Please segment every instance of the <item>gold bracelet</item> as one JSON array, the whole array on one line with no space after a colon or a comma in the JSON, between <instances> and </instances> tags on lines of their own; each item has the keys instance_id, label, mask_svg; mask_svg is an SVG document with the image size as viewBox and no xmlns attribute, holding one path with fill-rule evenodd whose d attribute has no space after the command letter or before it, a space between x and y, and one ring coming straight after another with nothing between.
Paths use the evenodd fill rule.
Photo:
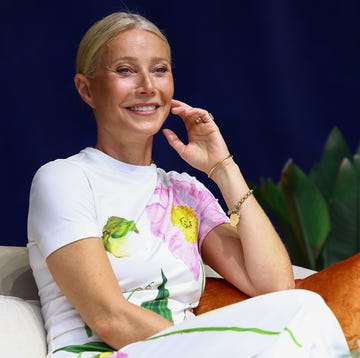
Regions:
<instances>
[{"instance_id":1,"label":"gold bracelet","mask_svg":"<svg viewBox=\"0 0 360 358\"><path fill-rule=\"evenodd\" d=\"M210 170L208 174L208 178L211 178L211 175L217 167L219 167L222 163L228 159L233 157L234 156L230 154L227 156L222 160L221 160L214 165Z\"/></svg>"},{"instance_id":2,"label":"gold bracelet","mask_svg":"<svg viewBox=\"0 0 360 358\"><path fill-rule=\"evenodd\" d=\"M238 223L240 218L240 209L242 205L247 198L252 195L253 191L254 190L249 190L233 207L233 208L228 211L228 215L230 216L230 224L235 227Z\"/></svg>"}]
</instances>

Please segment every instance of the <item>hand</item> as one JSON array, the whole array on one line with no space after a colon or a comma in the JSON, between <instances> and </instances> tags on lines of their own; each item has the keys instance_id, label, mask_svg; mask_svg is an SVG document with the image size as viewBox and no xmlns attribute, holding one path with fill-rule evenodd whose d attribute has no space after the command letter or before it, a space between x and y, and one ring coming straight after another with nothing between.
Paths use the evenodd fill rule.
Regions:
<instances>
[{"instance_id":1,"label":"hand","mask_svg":"<svg viewBox=\"0 0 360 358\"><path fill-rule=\"evenodd\" d=\"M195 168L206 173L218 162L224 159L229 153L227 146L222 136L218 127L210 114L206 110L199 108L194 108L183 102L176 100L172 100L171 107L171 112L182 119L186 127L188 139L188 144L184 144L172 130L163 128L163 132L168 142L186 162Z\"/></svg>"}]
</instances>

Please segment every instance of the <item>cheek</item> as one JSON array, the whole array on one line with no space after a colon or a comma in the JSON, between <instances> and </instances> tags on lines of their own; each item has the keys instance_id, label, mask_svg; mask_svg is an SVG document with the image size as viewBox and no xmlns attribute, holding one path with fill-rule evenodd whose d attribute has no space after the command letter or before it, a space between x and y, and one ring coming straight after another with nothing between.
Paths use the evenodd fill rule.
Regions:
<instances>
[{"instance_id":1,"label":"cheek","mask_svg":"<svg viewBox=\"0 0 360 358\"><path fill-rule=\"evenodd\" d=\"M131 87L130 86L126 86L126 84L119 82L106 82L99 86L97 93L97 98L101 101L105 103L117 102L115 103L117 103L125 98L128 94L131 89Z\"/></svg>"},{"instance_id":2,"label":"cheek","mask_svg":"<svg viewBox=\"0 0 360 358\"><path fill-rule=\"evenodd\" d=\"M174 84L172 78L169 79L163 83L162 84L161 88L163 93L167 100L173 98L174 90Z\"/></svg>"}]
</instances>

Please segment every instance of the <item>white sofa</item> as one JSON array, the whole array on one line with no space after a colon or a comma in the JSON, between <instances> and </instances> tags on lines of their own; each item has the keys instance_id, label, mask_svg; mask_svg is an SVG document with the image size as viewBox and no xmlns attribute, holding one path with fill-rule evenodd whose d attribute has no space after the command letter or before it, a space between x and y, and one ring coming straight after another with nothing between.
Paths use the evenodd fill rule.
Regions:
<instances>
[{"instance_id":1,"label":"white sofa","mask_svg":"<svg viewBox=\"0 0 360 358\"><path fill-rule=\"evenodd\" d=\"M44 358L46 355L46 337L41 313L37 288L29 264L27 250L25 247L6 246L0 246L0 351L1 357L18 358ZM294 265L294 274L296 278L303 278L315 272ZM206 267L208 276L217 276L217 273Z\"/></svg>"},{"instance_id":2,"label":"white sofa","mask_svg":"<svg viewBox=\"0 0 360 358\"><path fill-rule=\"evenodd\" d=\"M42 358L46 356L46 337L41 313L37 288L29 264L26 247L20 247L0 246L0 353L1 357L22 358Z\"/></svg>"}]
</instances>

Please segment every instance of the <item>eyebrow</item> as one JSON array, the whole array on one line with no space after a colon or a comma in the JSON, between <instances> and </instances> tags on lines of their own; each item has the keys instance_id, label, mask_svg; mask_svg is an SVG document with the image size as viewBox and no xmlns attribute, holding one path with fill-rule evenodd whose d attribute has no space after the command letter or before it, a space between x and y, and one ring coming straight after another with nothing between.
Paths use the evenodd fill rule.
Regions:
<instances>
[{"instance_id":1,"label":"eyebrow","mask_svg":"<svg viewBox=\"0 0 360 358\"><path fill-rule=\"evenodd\" d=\"M114 59L113 62L124 61L137 61L138 59L137 57L125 56L121 57L119 57ZM166 58L162 57L154 57L151 59L155 62L161 61L165 61L170 63L170 60Z\"/></svg>"}]
</instances>

